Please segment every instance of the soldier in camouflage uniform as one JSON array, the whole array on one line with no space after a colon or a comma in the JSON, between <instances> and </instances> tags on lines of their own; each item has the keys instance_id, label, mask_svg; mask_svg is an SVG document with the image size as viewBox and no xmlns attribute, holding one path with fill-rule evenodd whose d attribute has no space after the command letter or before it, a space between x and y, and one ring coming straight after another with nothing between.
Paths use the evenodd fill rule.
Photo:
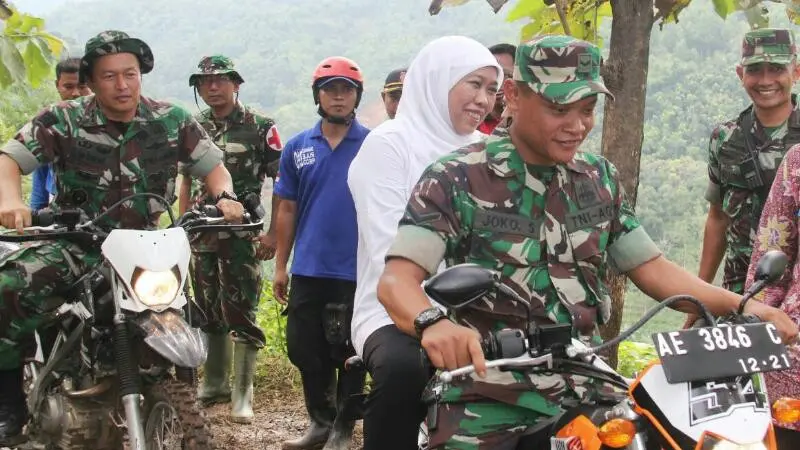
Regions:
<instances>
[{"instance_id":1,"label":"soldier in camouflage uniform","mask_svg":"<svg viewBox=\"0 0 800 450\"><path fill-rule=\"evenodd\" d=\"M80 208L91 218L103 213L122 198L135 193L156 193L174 201L176 176L179 172L204 179L227 220L240 221L244 210L241 204L226 198L232 195L233 187L229 173L222 164L222 153L188 111L168 103L154 100L140 95L141 74L151 72L154 63L152 52L144 42L119 31L105 31L87 41L79 75L96 94L46 107L0 149L0 226L20 229L31 224L31 212L21 199L21 175L30 173L41 165L52 163L57 181L57 195L51 205L53 209ZM41 325L46 315L64 303L58 296L100 260L99 252L85 250L65 240L28 242L18 250L4 254L0 262L0 446L20 441L20 432L27 416L22 385L22 359L29 349L32 331ZM154 229L165 206L152 200L139 198L125 202L97 222L102 228Z\"/></svg>"},{"instance_id":2,"label":"soldier in camouflage uniform","mask_svg":"<svg viewBox=\"0 0 800 450\"><path fill-rule=\"evenodd\" d=\"M513 449L526 428L560 412L569 401L590 400L597 384L585 378L560 374L540 375L511 371L487 370L478 337L504 327L525 328L526 308L503 295L476 302L448 317L430 304L419 284L445 261L448 266L468 262L496 270L506 284L532 303L537 323L572 323L576 337L596 336L597 325L609 319L609 293L603 281L608 266L629 276L640 289L658 299L680 293L695 295L716 313L731 312L739 301L733 293L706 283L665 259L638 221L626 198L614 166L599 155L577 151L594 124L594 110L598 94L610 95L600 76L601 56L598 47L571 37L550 35L519 45L513 78L503 86L509 111L514 118L506 136L493 136L440 159L428 168L414 188L394 243L387 254L387 264L378 288L378 296L400 329L419 338L433 366L450 370L474 363L478 374L455 379L443 388L438 399L438 420L431 429L430 448L485 449ZM747 305L753 312L778 323L787 337L795 337L798 330L783 313L766 305Z\"/></svg>"},{"instance_id":3,"label":"soldier in camouflage uniform","mask_svg":"<svg viewBox=\"0 0 800 450\"><path fill-rule=\"evenodd\" d=\"M800 142L800 115L796 97L790 90L800 74L796 59L797 50L793 31L785 29L760 29L746 33L742 45L742 58L736 72L753 103L735 119L717 126L712 133L709 145L708 168L709 182L705 197L710 203L705 229L699 276L707 282L713 282L721 260L725 256L723 288L742 294L754 239L765 200L780 162L789 147ZM690 317L688 324L694 321L695 317Z\"/></svg>"},{"instance_id":4,"label":"soldier in camouflage uniform","mask_svg":"<svg viewBox=\"0 0 800 450\"><path fill-rule=\"evenodd\" d=\"M209 354L205 365L204 378L198 397L205 404L233 401L231 419L237 422L249 423L253 418L252 403L253 377L257 351L265 345L265 336L255 320L260 297L262 276L259 259L271 259L275 252L274 220L260 242L251 232L208 234L200 236L193 243L193 279L195 296L210 321L204 330L209 335ZM224 154L224 164L231 174L235 192L240 199L251 193L260 194L265 177L275 180L280 159L281 143L274 121L238 101L239 86L244 82L230 58L219 55L203 57L198 65L198 72L190 76L189 83L210 107L195 116ZM179 201L181 212L187 208L192 181L188 177L183 179ZM206 202L210 200L207 192L195 182L194 202ZM232 394L229 382L231 358L234 362L234 389ZM272 195L272 218L276 217L278 199ZM229 332L236 343L234 352Z\"/></svg>"}]
</instances>

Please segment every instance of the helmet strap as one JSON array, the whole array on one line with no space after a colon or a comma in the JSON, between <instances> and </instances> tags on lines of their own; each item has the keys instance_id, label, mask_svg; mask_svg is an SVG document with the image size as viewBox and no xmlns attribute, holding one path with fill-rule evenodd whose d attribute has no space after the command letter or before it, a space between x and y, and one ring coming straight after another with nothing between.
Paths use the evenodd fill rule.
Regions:
<instances>
[{"instance_id":1,"label":"helmet strap","mask_svg":"<svg viewBox=\"0 0 800 450\"><path fill-rule=\"evenodd\" d=\"M319 106L317 111L319 115L323 118L323 120L327 121L332 124L343 125L350 125L356 116L355 111L351 112L348 116L343 118L341 117L335 117L331 116L323 110L321 106Z\"/></svg>"}]
</instances>

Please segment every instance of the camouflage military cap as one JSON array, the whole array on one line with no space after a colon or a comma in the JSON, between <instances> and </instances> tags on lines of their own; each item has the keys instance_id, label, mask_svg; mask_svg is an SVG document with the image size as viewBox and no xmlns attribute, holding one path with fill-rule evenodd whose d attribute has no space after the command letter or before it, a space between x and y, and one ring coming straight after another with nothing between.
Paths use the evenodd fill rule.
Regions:
<instances>
[{"instance_id":1,"label":"camouflage military cap","mask_svg":"<svg viewBox=\"0 0 800 450\"><path fill-rule=\"evenodd\" d=\"M600 74L602 58L599 48L588 42L564 35L548 35L535 38L518 46L516 54L513 80L527 83L534 92L557 104L569 104L590 96L601 93L614 98L604 84Z\"/></svg>"},{"instance_id":2,"label":"camouflage military cap","mask_svg":"<svg viewBox=\"0 0 800 450\"><path fill-rule=\"evenodd\" d=\"M741 64L745 66L764 62L780 64L790 64L796 56L797 52L794 33L788 29L765 28L750 31L745 34L742 44L742 55Z\"/></svg>"},{"instance_id":3,"label":"camouflage military cap","mask_svg":"<svg viewBox=\"0 0 800 450\"><path fill-rule=\"evenodd\" d=\"M140 70L142 74L150 73L154 66L154 56L149 46L143 41L136 38L132 38L125 32L114 30L108 30L100 33L86 42L84 55L81 59L80 79L85 82L92 63L95 59L106 55L118 53L132 53L138 58L140 65Z\"/></svg>"},{"instance_id":4,"label":"camouflage military cap","mask_svg":"<svg viewBox=\"0 0 800 450\"><path fill-rule=\"evenodd\" d=\"M235 69L235 63L229 58L222 55L214 55L203 57L198 64L199 71L191 75L189 79L189 85L194 87L200 77L208 75L218 75L225 74L229 75L240 84L245 82L241 76Z\"/></svg>"}]
</instances>

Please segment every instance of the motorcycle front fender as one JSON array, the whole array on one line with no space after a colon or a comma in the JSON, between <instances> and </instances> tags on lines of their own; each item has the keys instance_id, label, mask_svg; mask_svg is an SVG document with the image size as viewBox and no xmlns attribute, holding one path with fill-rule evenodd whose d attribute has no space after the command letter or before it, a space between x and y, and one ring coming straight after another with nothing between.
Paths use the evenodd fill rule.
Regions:
<instances>
[{"instance_id":1,"label":"motorcycle front fender","mask_svg":"<svg viewBox=\"0 0 800 450\"><path fill-rule=\"evenodd\" d=\"M207 356L207 337L197 328L189 326L179 311L169 309L161 312L147 311L137 316L135 322L145 333L144 342L156 352L177 366L191 368L196 368L204 364Z\"/></svg>"}]
</instances>

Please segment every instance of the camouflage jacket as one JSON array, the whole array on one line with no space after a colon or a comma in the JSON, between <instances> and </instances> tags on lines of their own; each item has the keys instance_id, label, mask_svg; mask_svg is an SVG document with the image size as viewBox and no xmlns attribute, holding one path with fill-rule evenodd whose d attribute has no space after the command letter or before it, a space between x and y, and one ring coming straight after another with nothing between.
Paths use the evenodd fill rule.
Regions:
<instances>
[{"instance_id":1,"label":"camouflage jacket","mask_svg":"<svg viewBox=\"0 0 800 450\"><path fill-rule=\"evenodd\" d=\"M788 120L783 126L769 130L762 126L755 117L752 105L741 113L737 119L717 126L710 137L708 163L709 184L705 196L709 202L722 205L723 212L731 219L726 235L726 254L723 287L734 292L741 293L750 261L753 242L757 231L762 209L778 167L789 147L800 142L800 117L796 98L793 94L794 109ZM757 153L758 173L747 145L745 133L750 133L754 149ZM751 125L748 130L743 129L748 121Z\"/></svg>"},{"instance_id":2,"label":"camouflage jacket","mask_svg":"<svg viewBox=\"0 0 800 450\"><path fill-rule=\"evenodd\" d=\"M504 282L532 304L536 316L558 323L571 323L583 336L594 333L596 324L607 320L610 313L609 295L603 280L608 263L621 272L625 272L661 254L644 231L626 200L614 166L600 156L579 152L568 165L535 166L525 164L508 137L492 136L485 142L479 142L440 159L427 169L413 191L395 241L386 257L400 256L415 262L433 274L443 258L448 266L466 262L476 263L499 272ZM509 298L499 296L495 299L477 302L461 312L457 320L482 332L506 326L524 326L525 308Z\"/></svg>"},{"instance_id":3,"label":"camouflage jacket","mask_svg":"<svg viewBox=\"0 0 800 450\"><path fill-rule=\"evenodd\" d=\"M235 193L241 197L250 192L260 194L265 177L275 178L277 174L282 146L275 122L271 119L238 102L233 111L224 120L215 120L210 109L204 110L195 117L204 128L224 154L224 163L231 175ZM199 191L203 186L195 180L194 187L197 199L206 194Z\"/></svg>"},{"instance_id":4,"label":"camouflage jacket","mask_svg":"<svg viewBox=\"0 0 800 450\"><path fill-rule=\"evenodd\" d=\"M169 202L174 202L176 176L180 172L203 178L221 162L222 154L187 110L174 105L142 97L135 118L122 130L123 124L109 122L92 95L72 101L61 102L44 109L20 130L0 151L16 161L24 174L28 174L43 164L52 163L57 185L57 194L51 205L54 209L82 208L91 218L103 212L123 198L135 193L152 193L166 197ZM99 225L107 229L119 228L142 229L156 228L159 215L166 209L164 205L152 199L137 198L126 202L99 221Z\"/></svg>"}]
</instances>

